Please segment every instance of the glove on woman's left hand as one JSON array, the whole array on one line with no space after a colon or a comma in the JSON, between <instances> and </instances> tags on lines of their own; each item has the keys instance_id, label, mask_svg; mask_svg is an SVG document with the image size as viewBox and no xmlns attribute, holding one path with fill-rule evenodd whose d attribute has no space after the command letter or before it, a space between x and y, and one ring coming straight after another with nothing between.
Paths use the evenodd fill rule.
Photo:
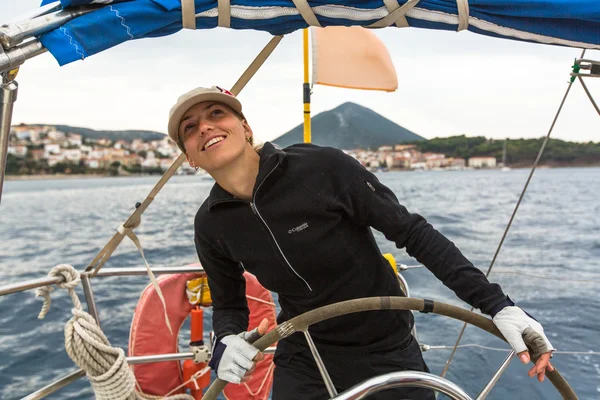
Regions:
<instances>
[{"instance_id":1,"label":"glove on woman's left hand","mask_svg":"<svg viewBox=\"0 0 600 400\"><path fill-rule=\"evenodd\" d=\"M509 306L504 308L493 317L493 322L500 331L517 354L522 362L526 364L530 361L529 348L533 351L532 355L535 361L535 366L529 372L530 377L537 375L539 382L543 381L546 369L549 371L554 371L554 367L550 364L551 353L556 350L551 344L544 333L543 327L534 319L528 315L521 309L515 306Z\"/></svg>"}]
</instances>

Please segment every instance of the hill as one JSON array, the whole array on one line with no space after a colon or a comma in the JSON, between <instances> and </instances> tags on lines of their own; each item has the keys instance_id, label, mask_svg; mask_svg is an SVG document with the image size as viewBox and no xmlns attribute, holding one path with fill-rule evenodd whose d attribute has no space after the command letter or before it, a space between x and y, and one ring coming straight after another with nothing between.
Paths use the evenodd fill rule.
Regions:
<instances>
[{"instance_id":1,"label":"hill","mask_svg":"<svg viewBox=\"0 0 600 400\"><path fill-rule=\"evenodd\" d=\"M156 131L136 130L131 130L99 131L87 128L69 126L67 125L51 125L27 124L30 126L46 126L53 127L57 130L67 133L79 134L86 138L95 140L103 138L114 140L123 140L127 142L130 142L135 139L140 139L144 141L160 140L164 138L165 134Z\"/></svg>"},{"instance_id":2,"label":"hill","mask_svg":"<svg viewBox=\"0 0 600 400\"><path fill-rule=\"evenodd\" d=\"M425 140L424 138L400 126L371 110L351 102L347 102L332 110L320 113L312 118L312 143L324 146L329 146L341 149L355 149L359 148L376 150L379 146L388 145L393 145L405 142L412 142ZM285 147L295 143L303 143L303 125L301 124L271 142L281 147Z\"/></svg>"},{"instance_id":3,"label":"hill","mask_svg":"<svg viewBox=\"0 0 600 400\"><path fill-rule=\"evenodd\" d=\"M449 157L468 158L476 156L492 156L501 162L505 140L488 139L480 136L474 137L468 137L464 135L450 137L434 138L426 141L416 142L417 149L423 153L428 152L441 153ZM540 162L541 165L554 166L577 166L600 165L600 143L589 142L585 143L570 142L550 138ZM506 139L506 164L515 167L528 167L532 165L543 142L544 138L535 139Z\"/></svg>"}]
</instances>

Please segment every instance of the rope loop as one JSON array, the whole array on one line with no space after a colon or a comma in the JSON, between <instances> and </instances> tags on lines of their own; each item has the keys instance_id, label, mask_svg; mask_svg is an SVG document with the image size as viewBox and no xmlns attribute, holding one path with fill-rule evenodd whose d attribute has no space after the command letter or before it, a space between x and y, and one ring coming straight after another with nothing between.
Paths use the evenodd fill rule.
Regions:
<instances>
[{"instance_id":1,"label":"rope loop","mask_svg":"<svg viewBox=\"0 0 600 400\"><path fill-rule=\"evenodd\" d=\"M79 284L81 280L79 272L75 268L68 264L61 264L52 268L48 275L49 277L58 278L62 278L64 281L55 285L68 290L76 309L82 309L81 304L74 290ZM50 292L54 290L53 286L49 285L43 287L37 288L35 292L36 297L44 297L44 303L38 317L39 319L43 319L48 312L51 304Z\"/></svg>"}]
</instances>

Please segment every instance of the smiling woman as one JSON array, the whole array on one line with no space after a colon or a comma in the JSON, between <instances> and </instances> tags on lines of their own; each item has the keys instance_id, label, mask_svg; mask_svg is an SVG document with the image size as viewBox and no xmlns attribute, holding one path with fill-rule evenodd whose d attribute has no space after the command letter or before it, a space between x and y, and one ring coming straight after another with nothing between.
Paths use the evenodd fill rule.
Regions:
<instances>
[{"instance_id":1,"label":"smiling woman","mask_svg":"<svg viewBox=\"0 0 600 400\"><path fill-rule=\"evenodd\" d=\"M510 343L524 362L529 362L529 355L521 337L524 327L531 327L532 344L539 359L529 373L543 380L546 369L554 370L548 361L553 348L539 325L512 302L498 285L492 283L464 257L454 244L438 232L420 215L409 213L392 192L353 158L339 150L307 144L296 144L280 150L267 142L259 152L252 147L253 132L242 113L241 103L229 91L215 87L195 89L181 96L170 112L169 135L185 153L190 165L205 169L217 182L195 216L194 238L198 256L207 274L213 302L213 327L216 337L211 365L220 379L235 383L246 382L262 354L244 338L265 334L266 324L259 325L253 335L248 333L248 307L245 294L244 271L252 273L266 289L277 293L282 311L278 318L280 324L305 312L330 304L355 298L404 295L391 268L376 243L371 228L377 229L429 269L463 300L491 316L505 337L517 338ZM311 326L311 335L328 367L334 382L343 390L376 375L399 370L429 371L411 331L414 321L411 313L383 310L364 315L346 315ZM325 398L331 394L321 378L304 337L294 334L279 341L275 357L273 399L281 400L291 391L306 399ZM376 399L406 398L433 399L433 391L422 388L399 388L377 393ZM361 353L360 362L370 368L357 368L354 363L357 353Z\"/></svg>"},{"instance_id":2,"label":"smiling woman","mask_svg":"<svg viewBox=\"0 0 600 400\"><path fill-rule=\"evenodd\" d=\"M190 165L195 168L201 168L205 170L227 190L241 199L250 200L254 179L252 178L257 173L259 156L253 147L253 133L242 112L241 102L227 90L215 86L211 88L197 88L181 96L171 110L168 125L168 131L170 136L185 154Z\"/></svg>"}]
</instances>

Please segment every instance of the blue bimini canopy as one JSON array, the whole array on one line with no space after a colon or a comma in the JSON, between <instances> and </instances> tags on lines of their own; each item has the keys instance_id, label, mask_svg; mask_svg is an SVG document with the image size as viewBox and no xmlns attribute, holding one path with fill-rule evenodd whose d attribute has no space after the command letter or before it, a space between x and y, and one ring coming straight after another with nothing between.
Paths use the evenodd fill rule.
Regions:
<instances>
[{"instance_id":1,"label":"blue bimini canopy","mask_svg":"<svg viewBox=\"0 0 600 400\"><path fill-rule=\"evenodd\" d=\"M420 0L411 0L411 4L417 4L406 12L404 22L413 27L448 30L467 29L478 34L524 41L581 48L600 49L600 0ZM101 0L104 6L74 19L40 37L42 43L62 65L85 58L129 40L170 35L182 29L182 0ZM274 35L286 34L309 26L291 0L231 0L231 11L230 28L235 29L250 29L266 31ZM335 1L309 0L312 10L321 25L368 26L387 16L390 12L382 0L343 0ZM218 0L195 0L196 29L208 29L218 27ZM92 4L94 0L60 0L63 8ZM407 1L399 0L400 6ZM51 2L44 0L43 5Z\"/></svg>"}]
</instances>

